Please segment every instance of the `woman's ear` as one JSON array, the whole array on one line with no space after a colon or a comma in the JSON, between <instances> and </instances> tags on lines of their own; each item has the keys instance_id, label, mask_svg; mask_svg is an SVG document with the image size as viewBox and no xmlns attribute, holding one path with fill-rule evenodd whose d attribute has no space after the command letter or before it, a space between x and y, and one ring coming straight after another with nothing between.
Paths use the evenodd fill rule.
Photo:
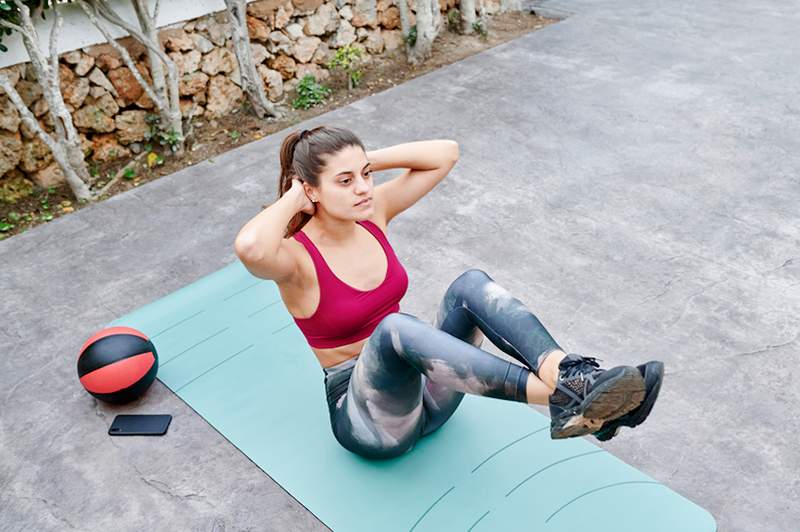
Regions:
<instances>
[{"instance_id":1,"label":"woman's ear","mask_svg":"<svg viewBox=\"0 0 800 532\"><path fill-rule=\"evenodd\" d=\"M316 196L313 190L308 184L304 183L303 186L307 196L312 202L316 202L317 201Z\"/></svg>"}]
</instances>

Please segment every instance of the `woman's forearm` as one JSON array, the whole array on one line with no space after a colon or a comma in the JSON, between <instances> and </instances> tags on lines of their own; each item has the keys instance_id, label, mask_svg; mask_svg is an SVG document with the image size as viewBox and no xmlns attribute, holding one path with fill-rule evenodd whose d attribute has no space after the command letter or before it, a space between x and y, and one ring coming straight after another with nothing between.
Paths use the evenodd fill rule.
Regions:
<instances>
[{"instance_id":1,"label":"woman's forearm","mask_svg":"<svg viewBox=\"0 0 800 532\"><path fill-rule=\"evenodd\" d=\"M291 189L281 197L246 223L239 231L234 244L237 254L241 257L246 256L251 257L255 260L261 260L265 257L271 257L277 254L287 226L289 222L302 208L304 198L299 195L304 194L301 189Z\"/></svg>"},{"instance_id":2,"label":"woman's forearm","mask_svg":"<svg viewBox=\"0 0 800 532\"><path fill-rule=\"evenodd\" d=\"M427 170L436 168L448 162L458 158L459 150L457 142L447 139L436 139L434 140L417 141L399 144L367 152L366 154L372 170L377 171L395 168L411 168L417 170Z\"/></svg>"}]
</instances>

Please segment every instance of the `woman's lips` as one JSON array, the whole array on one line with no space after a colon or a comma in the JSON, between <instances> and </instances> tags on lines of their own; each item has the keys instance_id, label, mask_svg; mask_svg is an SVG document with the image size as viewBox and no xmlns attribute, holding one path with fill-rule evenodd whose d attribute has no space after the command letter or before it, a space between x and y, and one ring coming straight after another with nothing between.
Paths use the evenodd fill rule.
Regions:
<instances>
[{"instance_id":1,"label":"woman's lips","mask_svg":"<svg viewBox=\"0 0 800 532\"><path fill-rule=\"evenodd\" d=\"M366 198L368 199L363 200L360 202L355 205L357 206L361 206L366 204L370 202L371 200L371 198Z\"/></svg>"}]
</instances>

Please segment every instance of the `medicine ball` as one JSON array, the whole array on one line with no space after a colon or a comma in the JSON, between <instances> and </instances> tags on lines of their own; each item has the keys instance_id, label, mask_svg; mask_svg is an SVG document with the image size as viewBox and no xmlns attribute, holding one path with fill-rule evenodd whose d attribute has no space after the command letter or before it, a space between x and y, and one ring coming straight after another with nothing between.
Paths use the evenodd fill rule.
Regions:
<instances>
[{"instance_id":1,"label":"medicine ball","mask_svg":"<svg viewBox=\"0 0 800 532\"><path fill-rule=\"evenodd\" d=\"M125 403L135 400L145 392L155 379L158 367L158 359L155 347L145 334L133 328L121 326L116 326L101 330L86 341L80 351L77 363L78 376L83 387L92 395L101 400L112 403Z\"/></svg>"}]
</instances>

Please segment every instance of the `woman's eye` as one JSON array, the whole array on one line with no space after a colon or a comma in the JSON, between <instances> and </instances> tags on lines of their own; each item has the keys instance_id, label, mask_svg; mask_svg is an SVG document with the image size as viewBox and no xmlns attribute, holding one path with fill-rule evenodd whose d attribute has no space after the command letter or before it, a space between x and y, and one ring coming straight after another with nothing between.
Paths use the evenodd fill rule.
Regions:
<instances>
[{"instance_id":1,"label":"woman's eye","mask_svg":"<svg viewBox=\"0 0 800 532\"><path fill-rule=\"evenodd\" d=\"M344 179L346 180L341 180L340 183L343 184L347 184L353 179L349 178ZM367 172L365 174L366 177L372 177L372 172L371 170Z\"/></svg>"}]
</instances>

